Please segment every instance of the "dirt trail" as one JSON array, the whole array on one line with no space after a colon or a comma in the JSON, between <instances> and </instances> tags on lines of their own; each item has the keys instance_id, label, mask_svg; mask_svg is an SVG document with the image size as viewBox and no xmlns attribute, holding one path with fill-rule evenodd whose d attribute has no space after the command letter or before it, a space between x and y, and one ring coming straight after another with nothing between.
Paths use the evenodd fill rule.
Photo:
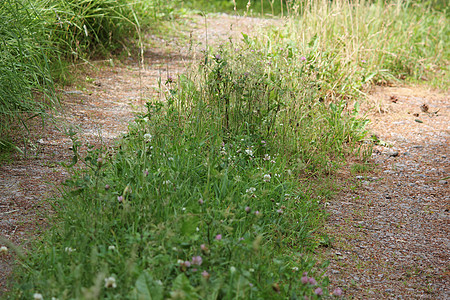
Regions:
<instances>
[{"instance_id":1,"label":"dirt trail","mask_svg":"<svg viewBox=\"0 0 450 300\"><path fill-rule=\"evenodd\" d=\"M343 178L347 188L327 208L330 214L327 231L335 240L332 248L323 249L323 256L331 260L328 272L333 286L343 287L345 295L359 299L407 298L449 299L449 207L449 169L450 155L448 142L450 101L448 96L417 88L376 88L368 104L374 104L369 113L372 129L381 140L393 147L377 146L372 160L379 165L370 174L354 175L344 171ZM146 36L144 68L137 57L131 57L113 67L107 62L96 62L93 68L85 68L80 77L88 79L77 86L67 87L63 96L64 114L57 116L57 126L49 125L42 130L36 123L28 140L28 156L14 156L11 162L1 164L0 172L0 237L16 245L26 245L30 237L38 234L46 221L41 212L49 208L47 199L57 193L56 189L68 175L58 163L71 160L70 139L56 128L78 127L78 138L84 143L111 145L127 128L127 123L133 119L133 111L139 110L146 98L157 96L158 82L185 70L186 65L195 59L195 55L208 44L216 46L231 39L239 40L242 32L249 34L270 23L283 24L280 20L267 20L217 15L206 19L194 16L183 30L187 39L174 37L164 40L154 35ZM11 270L12 255L0 255L0 295L6 288L6 279ZM421 112L420 106L426 102L430 113Z\"/></svg>"},{"instance_id":2,"label":"dirt trail","mask_svg":"<svg viewBox=\"0 0 450 300\"><path fill-rule=\"evenodd\" d=\"M328 233L335 238L333 248L324 250L324 256L330 260L331 264L327 272L333 285L343 287L346 296L358 299L450 299L450 183L450 144L450 95L415 87L376 87L371 95L367 105L372 107L368 113L371 121L370 130L380 138L380 145L375 147L372 159L376 166L372 172L357 175L348 173L342 175L347 179L346 187L340 195L330 203L327 209L330 215L327 226Z\"/></svg>"},{"instance_id":3,"label":"dirt trail","mask_svg":"<svg viewBox=\"0 0 450 300\"><path fill-rule=\"evenodd\" d=\"M148 34L145 39L143 67L138 57L130 57L124 61L111 65L110 61L93 62L93 67L76 68L79 80L75 86L66 87L62 95L63 111L57 115L55 124L47 124L46 128L41 127L39 121L31 125L31 133L26 143L27 156L14 155L9 162L2 162L0 166L0 238L0 245L17 245L26 246L30 238L40 234L46 222L43 211L50 209L47 199L58 194L57 189L69 174L60 166L60 162L69 162L72 156L70 149L72 143L69 137L61 131L74 127L78 133L77 137L83 144L85 150L87 144L111 146L116 139L126 132L128 123L133 120L133 112L141 110L146 98L158 97L158 82L185 71L188 64L194 61L200 50L206 48L206 40L209 47L215 47L232 39L237 42L242 37L241 32L249 34L270 23L277 24L282 22L253 18L235 17L227 15L214 15L206 17L194 16L188 20L186 25L179 24L174 30L174 34L165 40L156 35ZM10 250L8 255L0 254L0 295L6 290L7 278L11 271L13 260Z\"/></svg>"}]
</instances>

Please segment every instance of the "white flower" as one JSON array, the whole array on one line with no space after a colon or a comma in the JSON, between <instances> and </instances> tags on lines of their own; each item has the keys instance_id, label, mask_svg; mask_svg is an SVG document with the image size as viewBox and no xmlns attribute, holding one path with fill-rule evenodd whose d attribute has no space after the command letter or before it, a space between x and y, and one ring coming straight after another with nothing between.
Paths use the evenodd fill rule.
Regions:
<instances>
[{"instance_id":1,"label":"white flower","mask_svg":"<svg viewBox=\"0 0 450 300\"><path fill-rule=\"evenodd\" d=\"M256 190L256 188L252 187L248 188L250 189L246 189L246 193L254 193Z\"/></svg>"},{"instance_id":2,"label":"white flower","mask_svg":"<svg viewBox=\"0 0 450 300\"><path fill-rule=\"evenodd\" d=\"M266 174L263 176L263 179L265 182L269 182L271 178L271 175L270 174Z\"/></svg>"},{"instance_id":3,"label":"white flower","mask_svg":"<svg viewBox=\"0 0 450 300\"><path fill-rule=\"evenodd\" d=\"M236 272L236 268L233 266L231 266L230 269L230 271L232 274Z\"/></svg>"},{"instance_id":4,"label":"white flower","mask_svg":"<svg viewBox=\"0 0 450 300\"><path fill-rule=\"evenodd\" d=\"M150 142L151 142L152 138L152 135L148 133L145 133L143 137L145 141Z\"/></svg>"},{"instance_id":5,"label":"white flower","mask_svg":"<svg viewBox=\"0 0 450 300\"><path fill-rule=\"evenodd\" d=\"M115 288L117 287L116 283L116 279L113 277L107 277L109 278L105 278L105 287L108 288Z\"/></svg>"},{"instance_id":6,"label":"white flower","mask_svg":"<svg viewBox=\"0 0 450 300\"><path fill-rule=\"evenodd\" d=\"M253 155L253 151L250 149L246 149L245 151L247 155L252 156Z\"/></svg>"},{"instance_id":7,"label":"white flower","mask_svg":"<svg viewBox=\"0 0 450 300\"><path fill-rule=\"evenodd\" d=\"M33 298L35 300L43 300L43 298L42 294L38 293L34 293Z\"/></svg>"},{"instance_id":8,"label":"white flower","mask_svg":"<svg viewBox=\"0 0 450 300\"><path fill-rule=\"evenodd\" d=\"M266 161L268 161L272 158L267 154L265 154L263 159Z\"/></svg>"},{"instance_id":9,"label":"white flower","mask_svg":"<svg viewBox=\"0 0 450 300\"><path fill-rule=\"evenodd\" d=\"M5 246L1 246L0 249L0 253L3 254L4 253L5 255L8 251L8 248Z\"/></svg>"},{"instance_id":10,"label":"white flower","mask_svg":"<svg viewBox=\"0 0 450 300\"><path fill-rule=\"evenodd\" d=\"M294 271L298 271L300 269L297 267L293 267L292 270Z\"/></svg>"},{"instance_id":11,"label":"white flower","mask_svg":"<svg viewBox=\"0 0 450 300\"><path fill-rule=\"evenodd\" d=\"M113 251L117 248L113 245L110 245L108 248L108 250Z\"/></svg>"},{"instance_id":12,"label":"white flower","mask_svg":"<svg viewBox=\"0 0 450 300\"><path fill-rule=\"evenodd\" d=\"M170 180L165 180L167 181L163 181L164 186L165 185L168 185L172 183Z\"/></svg>"},{"instance_id":13,"label":"white flower","mask_svg":"<svg viewBox=\"0 0 450 300\"><path fill-rule=\"evenodd\" d=\"M65 250L65 252L69 253L69 254L77 250L70 247L66 247Z\"/></svg>"}]
</instances>

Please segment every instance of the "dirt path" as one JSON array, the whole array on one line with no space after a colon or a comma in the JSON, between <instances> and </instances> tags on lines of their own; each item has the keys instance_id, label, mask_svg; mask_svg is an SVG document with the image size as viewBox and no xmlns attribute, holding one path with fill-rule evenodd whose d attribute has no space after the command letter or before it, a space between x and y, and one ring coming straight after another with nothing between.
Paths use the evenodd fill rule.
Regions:
<instances>
[{"instance_id":1,"label":"dirt path","mask_svg":"<svg viewBox=\"0 0 450 300\"><path fill-rule=\"evenodd\" d=\"M323 249L322 256L331 260L328 272L333 286L343 287L345 295L359 299L401 298L405 299L418 298L441 299L450 298L449 289L449 181L450 155L448 143L450 96L414 88L376 88L368 104L374 104L369 115L372 121L372 129L381 140L393 147L377 146L372 160L379 165L369 174L357 175L343 172L346 188L327 208L330 214L327 231L335 240L332 248ZM228 41L229 37L238 40L242 32L251 33L258 27L266 25L268 20L241 18L220 15L208 17L206 21L200 16L187 22L186 29L179 29L189 38L181 39L175 36L166 40L150 35L146 37L144 68L134 56L112 67L108 61L94 63L94 68L85 68L78 77L84 79L78 85L67 88L63 96L64 114L57 116L57 128L78 127L78 137L84 143L111 145L127 128L127 123L133 119L133 111L139 110L146 98L158 95L158 80L165 81L168 76L184 71L185 67L206 44L215 45ZM47 198L56 194L57 187L68 175L58 163L71 160L71 140L52 124L43 130L36 125L27 143L28 157L14 156L12 162L0 165L0 232L0 244L9 243L26 246L28 239L39 233L46 220L40 212L49 209ZM0 296L5 287L6 279L11 270L12 255L0 255ZM440 109L437 114L428 114L421 111L419 105L428 104L430 113Z\"/></svg>"},{"instance_id":2,"label":"dirt path","mask_svg":"<svg viewBox=\"0 0 450 300\"><path fill-rule=\"evenodd\" d=\"M56 117L56 124L47 124L46 128L41 128L38 121L31 125L31 133L26 143L27 156L14 155L9 162L2 162L0 166L0 238L0 246L27 245L29 239L39 234L46 221L43 212L50 209L47 199L57 194L58 187L70 175L60 166L60 162L69 162L72 156L70 149L72 143L68 136L61 131L74 127L78 133L77 136L85 148L88 143L94 145L112 145L121 134L126 132L127 125L133 118L133 112L141 110L146 98L159 96L158 82L185 71L188 64L194 61L200 50L206 48L206 40L211 48L227 41L231 38L236 41L242 37L241 32L249 34L271 22L277 24L282 22L253 18L236 17L225 15L213 15L206 18L195 16L174 28L174 34L165 40L156 35L145 35L144 66L138 57L130 57L121 62L115 62L113 67L109 61L94 62L92 67L76 68L78 80L75 85L66 88L62 96L63 112ZM6 290L7 278L11 271L13 260L10 250L8 255L0 254L0 295Z\"/></svg>"},{"instance_id":3,"label":"dirt path","mask_svg":"<svg viewBox=\"0 0 450 300\"><path fill-rule=\"evenodd\" d=\"M343 288L345 295L357 299L450 299L450 178L450 147L449 143L450 131L450 96L420 88L408 87L376 87L370 98L368 104L373 106L368 115L371 120L370 128L380 139L382 145L375 147L372 160L377 165L372 172L358 175L348 172L342 176L349 179L343 192L328 205L329 218L327 232L336 239L331 249L324 249L323 255L330 260L331 264L327 272L333 285Z\"/></svg>"}]
</instances>

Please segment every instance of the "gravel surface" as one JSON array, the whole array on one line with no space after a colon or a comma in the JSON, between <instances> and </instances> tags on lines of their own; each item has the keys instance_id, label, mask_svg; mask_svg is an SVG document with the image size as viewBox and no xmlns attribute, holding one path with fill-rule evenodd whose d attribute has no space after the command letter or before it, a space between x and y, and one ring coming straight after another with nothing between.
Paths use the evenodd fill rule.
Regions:
<instances>
[{"instance_id":1,"label":"gravel surface","mask_svg":"<svg viewBox=\"0 0 450 300\"><path fill-rule=\"evenodd\" d=\"M347 298L362 299L450 299L450 212L450 153L449 149L450 125L450 99L448 94L443 94L418 87L376 87L365 108L371 121L370 129L382 142L374 148L372 160L375 166L371 172L355 175L348 171L341 174L341 179L346 187L327 207L328 212L327 233L334 238L333 247L322 250L324 255L331 263L327 273L333 285L342 287ZM425 104L430 108L426 113L420 107Z\"/></svg>"}]
</instances>

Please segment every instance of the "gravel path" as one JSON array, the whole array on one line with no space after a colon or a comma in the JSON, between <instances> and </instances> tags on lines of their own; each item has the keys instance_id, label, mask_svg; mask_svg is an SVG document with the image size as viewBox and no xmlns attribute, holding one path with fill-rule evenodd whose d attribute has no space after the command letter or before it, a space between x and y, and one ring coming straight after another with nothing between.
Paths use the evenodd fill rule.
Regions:
<instances>
[{"instance_id":1,"label":"gravel path","mask_svg":"<svg viewBox=\"0 0 450 300\"><path fill-rule=\"evenodd\" d=\"M450 96L417 87L377 87L366 104L372 106L368 112L371 120L370 130L381 140L381 145L375 147L372 160L375 165L374 171L357 175L344 171L341 178L346 187L328 206L329 218L326 232L335 239L332 248L324 249L322 254L332 262L327 273L333 285L343 287L346 297L358 299L450 299L450 178L450 144Z\"/></svg>"}]
</instances>

